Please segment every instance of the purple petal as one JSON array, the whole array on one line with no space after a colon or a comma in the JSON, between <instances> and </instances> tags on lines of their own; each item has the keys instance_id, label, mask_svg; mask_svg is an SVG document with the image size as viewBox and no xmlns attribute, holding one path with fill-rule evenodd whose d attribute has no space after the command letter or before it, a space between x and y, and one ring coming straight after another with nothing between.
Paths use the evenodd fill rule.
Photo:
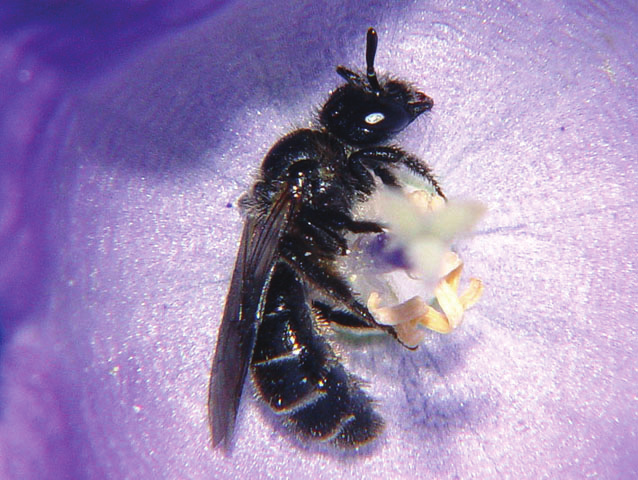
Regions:
<instances>
[{"instance_id":1,"label":"purple petal","mask_svg":"<svg viewBox=\"0 0 638 480\"><path fill-rule=\"evenodd\" d=\"M0 7L0 459L0 478L261 478L268 476L311 478L543 478L634 478L638 473L638 412L636 236L638 116L637 10L631 2L551 4L484 3L480 9L455 1L438 10L422 4L399 7L389 2L275 3L166 2L51 2L29 9L14 1ZM490 207L477 235L458 246L468 274L484 280L487 293L452 336L433 335L424 347L412 353L389 341L349 347L349 368L367 380L387 424L385 436L369 453L345 458L296 443L247 389L241 405L232 458L210 448L206 412L208 369L242 223L235 201L247 187L269 145L294 127L304 125L339 80L333 69L338 63L363 69L365 29L372 23L380 34L376 68L416 82L436 103L428 117L411 125L398 143L431 163L447 195L479 199Z\"/></svg>"}]
</instances>

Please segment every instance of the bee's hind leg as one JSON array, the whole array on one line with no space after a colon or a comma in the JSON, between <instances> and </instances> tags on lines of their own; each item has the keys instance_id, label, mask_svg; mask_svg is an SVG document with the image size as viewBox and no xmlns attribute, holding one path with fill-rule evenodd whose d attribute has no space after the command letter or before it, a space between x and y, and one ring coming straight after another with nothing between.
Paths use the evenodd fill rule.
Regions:
<instances>
[{"instance_id":1,"label":"bee's hind leg","mask_svg":"<svg viewBox=\"0 0 638 480\"><path fill-rule=\"evenodd\" d=\"M321 301L314 301L312 305L317 319L330 324L335 324L341 327L356 331L359 330L365 330L378 329L380 327L363 318L363 317L352 312L336 309L328 304Z\"/></svg>"}]
</instances>

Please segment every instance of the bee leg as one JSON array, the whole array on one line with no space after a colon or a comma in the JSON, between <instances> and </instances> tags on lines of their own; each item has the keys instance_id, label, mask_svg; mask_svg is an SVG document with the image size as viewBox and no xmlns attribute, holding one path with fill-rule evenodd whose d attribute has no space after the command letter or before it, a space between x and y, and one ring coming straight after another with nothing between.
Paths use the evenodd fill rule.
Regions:
<instances>
[{"instance_id":1,"label":"bee leg","mask_svg":"<svg viewBox=\"0 0 638 480\"><path fill-rule=\"evenodd\" d=\"M415 174L427 180L441 197L446 198L438 182L427 165L417 158L396 147L380 146L378 147L365 148L353 153L349 158L351 162L361 164L373 170L376 175L387 185L390 185L384 178L386 167L381 165L402 165Z\"/></svg>"},{"instance_id":2,"label":"bee leg","mask_svg":"<svg viewBox=\"0 0 638 480\"><path fill-rule=\"evenodd\" d=\"M384 226L376 222L368 221L359 221L351 220L351 222L347 224L346 228L353 233L380 233L384 232Z\"/></svg>"},{"instance_id":3,"label":"bee leg","mask_svg":"<svg viewBox=\"0 0 638 480\"><path fill-rule=\"evenodd\" d=\"M424 178L430 183L439 196L445 199L446 197L436 179L427 165L416 157L404 154L400 161L402 165L403 165L415 174Z\"/></svg>"},{"instance_id":4,"label":"bee leg","mask_svg":"<svg viewBox=\"0 0 638 480\"><path fill-rule=\"evenodd\" d=\"M318 320L334 324L353 330L363 330L378 329L377 325L371 325L361 317L352 313L336 309L326 303L319 301L313 301L313 310Z\"/></svg>"},{"instance_id":5,"label":"bee leg","mask_svg":"<svg viewBox=\"0 0 638 480\"><path fill-rule=\"evenodd\" d=\"M299 276L308 280L316 288L336 303L342 305L348 312L370 328L376 328L384 331L402 343L399 339L393 326L379 324L366 306L359 302L354 296L349 284L337 273L321 265L321 259L312 252L305 250L301 243L295 237L284 236L280 244L282 258L297 272Z\"/></svg>"},{"instance_id":6,"label":"bee leg","mask_svg":"<svg viewBox=\"0 0 638 480\"><path fill-rule=\"evenodd\" d=\"M311 209L307 209L302 212L303 221L299 222L299 227L303 234L311 239L311 244L319 247L323 251L330 253L337 253L343 255L347 254L347 243L346 239L341 232L345 229L353 233L382 233L385 227L377 222L353 220L348 214L337 211L332 211L329 218L326 217L325 212Z\"/></svg>"},{"instance_id":7,"label":"bee leg","mask_svg":"<svg viewBox=\"0 0 638 480\"><path fill-rule=\"evenodd\" d=\"M364 198L372 194L375 188L375 181L373 176L361 162L357 160L357 161L348 161L348 170L350 175L353 188L362 193ZM351 157L354 157L354 153Z\"/></svg>"},{"instance_id":8,"label":"bee leg","mask_svg":"<svg viewBox=\"0 0 638 480\"><path fill-rule=\"evenodd\" d=\"M373 168L374 173L380 178L384 185L392 187L400 187L401 185L396 177L388 168L384 166L378 165Z\"/></svg>"},{"instance_id":9,"label":"bee leg","mask_svg":"<svg viewBox=\"0 0 638 480\"><path fill-rule=\"evenodd\" d=\"M325 253L332 254L346 255L348 250L347 242L344 236L335 229L328 226L321 222L316 222L306 216L303 222L299 222L299 227L301 231L311 244Z\"/></svg>"},{"instance_id":10,"label":"bee leg","mask_svg":"<svg viewBox=\"0 0 638 480\"><path fill-rule=\"evenodd\" d=\"M344 228L353 233L382 233L384 230L384 226L376 222L368 221L360 221L352 219L349 215L339 212L331 212L333 228Z\"/></svg>"},{"instance_id":11,"label":"bee leg","mask_svg":"<svg viewBox=\"0 0 638 480\"><path fill-rule=\"evenodd\" d=\"M397 160L388 153L394 150L390 147L375 147L360 150L352 153L349 158L349 162L353 165L357 165L372 170L377 177L380 178L385 186L400 187L400 183L394 174L388 169L388 164L395 163ZM371 187L367 184L362 187L354 187L360 190ZM374 184L371 185L373 189Z\"/></svg>"},{"instance_id":12,"label":"bee leg","mask_svg":"<svg viewBox=\"0 0 638 480\"><path fill-rule=\"evenodd\" d=\"M352 314L356 315L372 327L377 326L376 321L365 305L356 300L348 283L334 270L323 265L322 255L317 252L307 250L299 239L293 236L283 236L280 246L282 256L292 268L309 281L316 288L336 303L341 305ZM389 332L393 334L393 329L389 327L378 326Z\"/></svg>"}]
</instances>

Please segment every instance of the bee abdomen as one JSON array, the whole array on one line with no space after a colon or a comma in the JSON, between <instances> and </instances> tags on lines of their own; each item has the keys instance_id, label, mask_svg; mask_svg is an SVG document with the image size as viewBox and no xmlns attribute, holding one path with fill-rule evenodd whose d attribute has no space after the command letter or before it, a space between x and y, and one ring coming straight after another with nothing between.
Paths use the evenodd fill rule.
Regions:
<instances>
[{"instance_id":1,"label":"bee abdomen","mask_svg":"<svg viewBox=\"0 0 638 480\"><path fill-rule=\"evenodd\" d=\"M310 309L308 308L303 284L287 264L281 262L275 268L268 292L262 321L259 327L252 360L253 380L262 399L277 413L285 417L284 423L300 437L323 441L331 441L342 448L354 447L374 439L381 431L383 422L373 409L371 400L361 388L355 378L347 373L323 338L315 330Z\"/></svg>"},{"instance_id":2,"label":"bee abdomen","mask_svg":"<svg viewBox=\"0 0 638 480\"><path fill-rule=\"evenodd\" d=\"M382 421L372 407L370 398L364 393L353 378L347 374L342 366L335 363L326 373L325 377L320 380L316 390L320 394L290 415L286 422L300 435L321 440L332 440L338 445L344 447L351 447L368 442L378 435L382 427Z\"/></svg>"}]
</instances>

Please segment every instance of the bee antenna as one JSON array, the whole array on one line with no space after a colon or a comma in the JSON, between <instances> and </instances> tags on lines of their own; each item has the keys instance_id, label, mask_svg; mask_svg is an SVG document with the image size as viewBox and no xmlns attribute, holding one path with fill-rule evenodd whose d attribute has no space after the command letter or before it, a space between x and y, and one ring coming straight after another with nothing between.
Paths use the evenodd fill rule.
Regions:
<instances>
[{"instance_id":1,"label":"bee antenna","mask_svg":"<svg viewBox=\"0 0 638 480\"><path fill-rule=\"evenodd\" d=\"M366 52L367 74L367 78L370 85L375 92L380 92L381 88L374 69L374 61L376 53L378 41L378 37L374 28L370 27L367 32Z\"/></svg>"}]
</instances>

